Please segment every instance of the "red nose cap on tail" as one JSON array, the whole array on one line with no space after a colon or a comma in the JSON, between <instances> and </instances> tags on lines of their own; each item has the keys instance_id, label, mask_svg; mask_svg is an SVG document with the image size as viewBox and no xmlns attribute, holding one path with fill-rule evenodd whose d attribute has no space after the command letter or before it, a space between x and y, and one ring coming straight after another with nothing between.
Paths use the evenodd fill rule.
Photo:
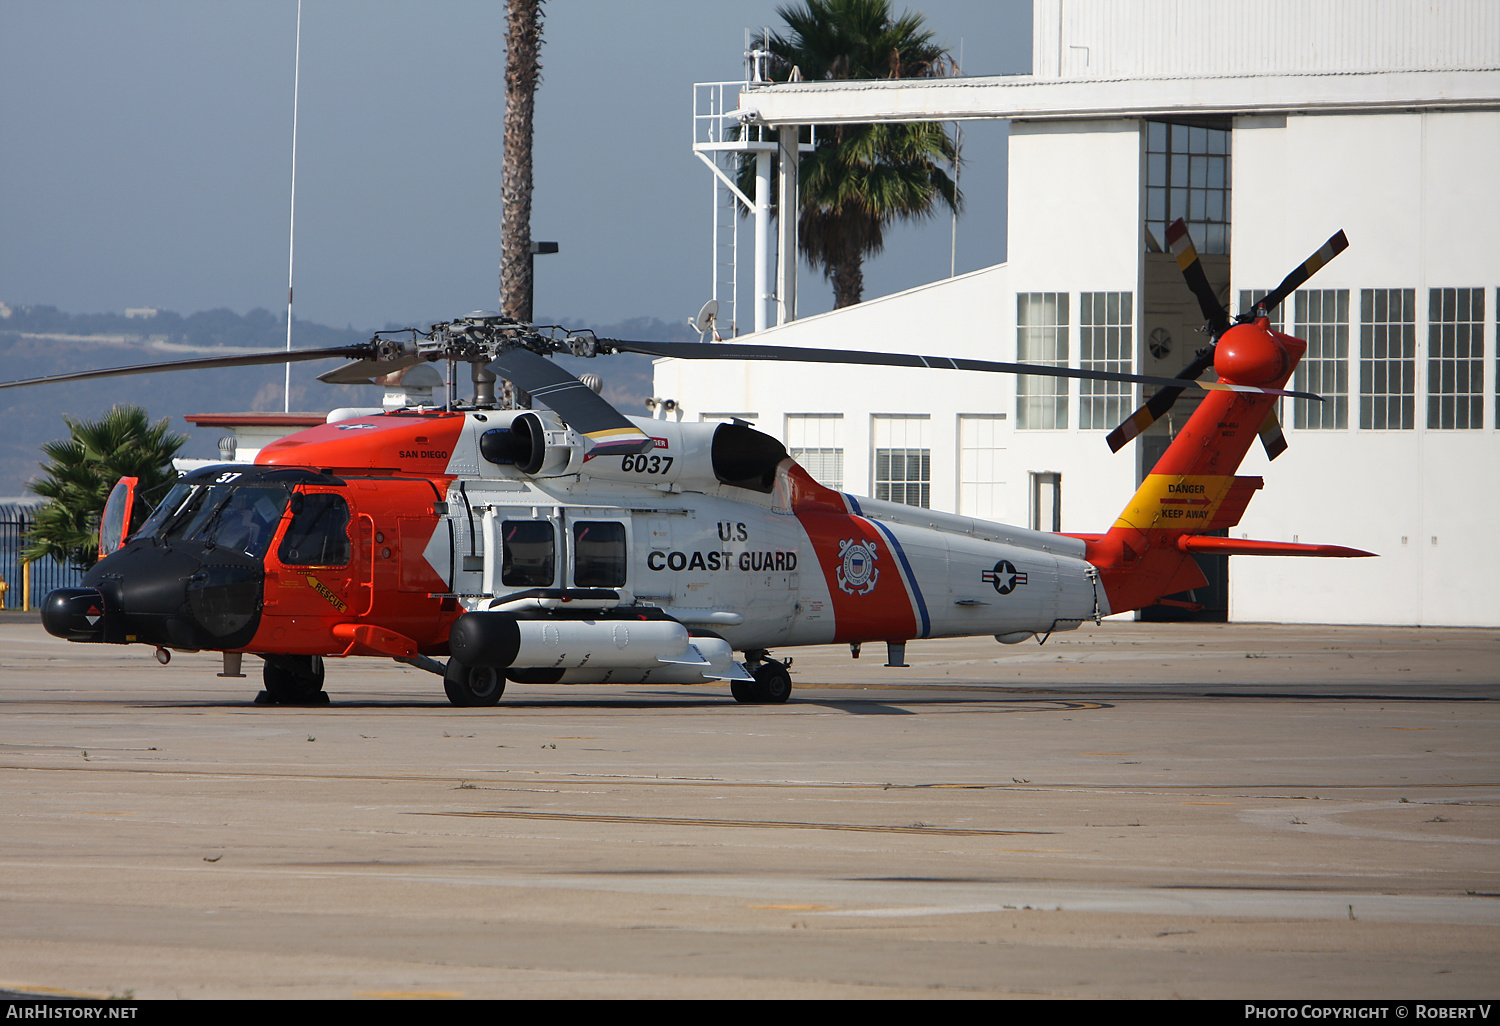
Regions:
<instances>
[{"instance_id":1,"label":"red nose cap on tail","mask_svg":"<svg viewBox=\"0 0 1500 1026\"><path fill-rule=\"evenodd\" d=\"M1269 385L1284 378L1290 369L1289 354L1268 328L1268 321L1262 319L1252 323L1237 324L1224 333L1217 343L1214 356L1214 367L1220 378L1238 384L1260 386Z\"/></svg>"}]
</instances>

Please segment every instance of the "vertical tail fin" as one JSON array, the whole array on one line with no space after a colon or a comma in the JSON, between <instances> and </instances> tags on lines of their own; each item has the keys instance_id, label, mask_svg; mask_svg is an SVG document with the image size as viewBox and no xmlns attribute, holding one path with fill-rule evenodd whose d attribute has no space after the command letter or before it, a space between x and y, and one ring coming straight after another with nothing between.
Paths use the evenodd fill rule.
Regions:
<instances>
[{"instance_id":1,"label":"vertical tail fin","mask_svg":"<svg viewBox=\"0 0 1500 1026\"><path fill-rule=\"evenodd\" d=\"M1164 596L1202 586L1207 583L1183 540L1204 532L1235 526L1262 479L1234 475L1271 412L1276 398L1269 394L1211 390L1148 475L1109 531L1089 544L1088 559L1097 566L1113 613L1149 606ZM1284 387L1307 347L1304 341L1272 331L1265 320L1231 327L1218 342L1214 366L1223 382L1279 389Z\"/></svg>"}]
</instances>

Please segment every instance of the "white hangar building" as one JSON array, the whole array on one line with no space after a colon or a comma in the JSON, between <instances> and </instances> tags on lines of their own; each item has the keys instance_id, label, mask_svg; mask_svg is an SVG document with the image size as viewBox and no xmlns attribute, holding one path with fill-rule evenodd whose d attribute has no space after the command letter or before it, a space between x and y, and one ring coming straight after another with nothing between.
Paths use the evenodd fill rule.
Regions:
<instances>
[{"instance_id":1,"label":"white hangar building","mask_svg":"<svg viewBox=\"0 0 1500 1026\"><path fill-rule=\"evenodd\" d=\"M768 130L842 122L1009 119L1008 262L829 313L795 320L795 270L763 253L767 326L742 342L932 354L1175 375L1204 343L1200 310L1163 245L1166 224L1185 215L1208 275L1233 313L1272 287L1342 227L1351 246L1281 306L1275 325L1310 342L1294 385L1328 397L1323 405L1288 399L1281 415L1290 449L1271 465L1257 445L1239 472L1266 478L1235 534L1251 538L1345 544L1379 553L1380 559L1233 558L1216 594L1195 594L1206 616L1247 621L1499 626L1500 466L1497 333L1500 311L1500 4L1465 0L1034 0L1033 73L1025 76L747 85L726 106ZM1093 533L1108 529L1194 400L1185 394L1170 418L1115 456L1103 437L1143 399L1142 389L959 372L660 360L654 390L686 419L742 418L781 438L814 475L842 490L1043 529ZM986 186L969 174L962 183L971 197Z\"/></svg>"}]
</instances>

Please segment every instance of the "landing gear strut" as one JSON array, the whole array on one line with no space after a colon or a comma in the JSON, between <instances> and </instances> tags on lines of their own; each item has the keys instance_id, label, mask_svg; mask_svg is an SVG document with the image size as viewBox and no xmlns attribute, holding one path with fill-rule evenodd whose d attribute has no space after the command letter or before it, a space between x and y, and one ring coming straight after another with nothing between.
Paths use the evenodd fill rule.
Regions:
<instances>
[{"instance_id":1,"label":"landing gear strut","mask_svg":"<svg viewBox=\"0 0 1500 1026\"><path fill-rule=\"evenodd\" d=\"M746 651L745 665L754 679L753 681L731 681L731 693L737 702L749 704L783 704L788 701L792 690L789 668L792 663L791 658L783 662L770 659L765 649Z\"/></svg>"}]
</instances>

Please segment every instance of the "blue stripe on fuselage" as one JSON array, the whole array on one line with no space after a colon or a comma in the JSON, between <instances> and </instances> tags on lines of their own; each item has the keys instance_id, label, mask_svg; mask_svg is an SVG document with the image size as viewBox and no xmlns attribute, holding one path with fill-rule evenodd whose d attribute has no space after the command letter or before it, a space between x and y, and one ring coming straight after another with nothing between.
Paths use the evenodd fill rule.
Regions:
<instances>
[{"instance_id":1,"label":"blue stripe on fuselage","mask_svg":"<svg viewBox=\"0 0 1500 1026\"><path fill-rule=\"evenodd\" d=\"M903 572L903 576L920 618L921 630L918 636L922 638L928 637L930 633L930 617L916 576L903 549L891 530L873 519L866 518L885 538L897 557Z\"/></svg>"}]
</instances>

